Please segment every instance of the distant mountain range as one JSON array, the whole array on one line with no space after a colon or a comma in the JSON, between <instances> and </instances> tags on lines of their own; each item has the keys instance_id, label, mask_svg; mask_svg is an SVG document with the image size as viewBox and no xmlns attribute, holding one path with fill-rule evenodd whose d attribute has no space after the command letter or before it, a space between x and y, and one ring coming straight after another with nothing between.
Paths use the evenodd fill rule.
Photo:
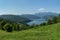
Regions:
<instances>
[{"instance_id":1,"label":"distant mountain range","mask_svg":"<svg viewBox=\"0 0 60 40\"><path fill-rule=\"evenodd\" d=\"M33 24L38 25L44 22L47 22L47 20L54 17L58 15L57 13L49 12L39 12L32 15L33 14L25 14L21 15L21 17L26 18L30 20L32 20L26 24L30 25L35 25Z\"/></svg>"},{"instance_id":2,"label":"distant mountain range","mask_svg":"<svg viewBox=\"0 0 60 40\"><path fill-rule=\"evenodd\" d=\"M40 19L41 18L35 15L29 14L24 14L19 16L22 16L20 17L26 18L30 20Z\"/></svg>"},{"instance_id":3,"label":"distant mountain range","mask_svg":"<svg viewBox=\"0 0 60 40\"><path fill-rule=\"evenodd\" d=\"M32 15L33 14L26 14L20 15L21 17L26 18L30 20L40 19L44 19L49 20L47 19L52 18L58 15L57 13L49 12L39 12Z\"/></svg>"},{"instance_id":4,"label":"distant mountain range","mask_svg":"<svg viewBox=\"0 0 60 40\"><path fill-rule=\"evenodd\" d=\"M49 20L47 19L52 18L58 15L57 13L49 12L39 12L37 13L36 13L32 15L33 14L28 14L16 15L0 15L0 18L6 19L13 22L26 23L28 23L34 20L38 19L42 19Z\"/></svg>"},{"instance_id":5,"label":"distant mountain range","mask_svg":"<svg viewBox=\"0 0 60 40\"><path fill-rule=\"evenodd\" d=\"M49 12L38 12L40 13L36 13L34 14L42 19L44 19L49 20L47 19L52 18L58 15L57 13Z\"/></svg>"}]
</instances>

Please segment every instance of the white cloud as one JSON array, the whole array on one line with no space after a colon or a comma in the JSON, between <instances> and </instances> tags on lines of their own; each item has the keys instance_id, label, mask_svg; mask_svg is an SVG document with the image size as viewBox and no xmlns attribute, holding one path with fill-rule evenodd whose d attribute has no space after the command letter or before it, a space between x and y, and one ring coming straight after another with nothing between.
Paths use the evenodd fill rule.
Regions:
<instances>
[{"instance_id":1,"label":"white cloud","mask_svg":"<svg viewBox=\"0 0 60 40\"><path fill-rule=\"evenodd\" d=\"M7 14L19 15L20 15L20 12L19 11L11 10L0 10L0 15Z\"/></svg>"},{"instance_id":2,"label":"white cloud","mask_svg":"<svg viewBox=\"0 0 60 40\"><path fill-rule=\"evenodd\" d=\"M38 9L38 11L45 11L47 9L43 8L39 8L41 9Z\"/></svg>"}]
</instances>

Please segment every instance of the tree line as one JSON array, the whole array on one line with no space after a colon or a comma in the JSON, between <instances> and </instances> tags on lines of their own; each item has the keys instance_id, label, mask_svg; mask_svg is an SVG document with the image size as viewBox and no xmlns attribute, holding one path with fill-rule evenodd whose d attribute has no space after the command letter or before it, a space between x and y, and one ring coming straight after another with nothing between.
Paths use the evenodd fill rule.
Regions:
<instances>
[{"instance_id":1,"label":"tree line","mask_svg":"<svg viewBox=\"0 0 60 40\"><path fill-rule=\"evenodd\" d=\"M5 19L0 19L0 30L3 30L9 32L16 31L25 30L29 28L28 25L19 23L17 22L12 22Z\"/></svg>"},{"instance_id":2,"label":"tree line","mask_svg":"<svg viewBox=\"0 0 60 40\"><path fill-rule=\"evenodd\" d=\"M59 15L52 18L49 18L48 21L41 24L40 23L41 26L45 25L49 25L57 23L60 23L60 14L57 14Z\"/></svg>"}]
</instances>

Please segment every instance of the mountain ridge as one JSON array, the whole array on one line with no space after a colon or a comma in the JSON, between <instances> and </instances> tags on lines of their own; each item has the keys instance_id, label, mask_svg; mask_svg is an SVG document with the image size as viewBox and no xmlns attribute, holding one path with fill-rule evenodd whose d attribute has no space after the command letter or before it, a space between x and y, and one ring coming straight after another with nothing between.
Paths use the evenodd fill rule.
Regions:
<instances>
[{"instance_id":1,"label":"mountain ridge","mask_svg":"<svg viewBox=\"0 0 60 40\"><path fill-rule=\"evenodd\" d=\"M0 15L0 18L6 19L10 21L16 22L25 23L31 20L29 20L29 19L21 17L17 15Z\"/></svg>"}]
</instances>

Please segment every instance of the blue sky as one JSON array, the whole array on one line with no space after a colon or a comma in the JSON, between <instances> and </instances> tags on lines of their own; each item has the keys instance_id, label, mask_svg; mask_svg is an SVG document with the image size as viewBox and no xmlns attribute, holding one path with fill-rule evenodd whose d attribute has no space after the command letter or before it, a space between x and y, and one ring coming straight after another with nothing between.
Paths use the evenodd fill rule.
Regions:
<instances>
[{"instance_id":1,"label":"blue sky","mask_svg":"<svg viewBox=\"0 0 60 40\"><path fill-rule=\"evenodd\" d=\"M60 10L60 0L0 0L0 14L15 14L19 15L22 14L33 14L37 12L43 12L47 11L52 12L58 12L59 14Z\"/></svg>"}]
</instances>

